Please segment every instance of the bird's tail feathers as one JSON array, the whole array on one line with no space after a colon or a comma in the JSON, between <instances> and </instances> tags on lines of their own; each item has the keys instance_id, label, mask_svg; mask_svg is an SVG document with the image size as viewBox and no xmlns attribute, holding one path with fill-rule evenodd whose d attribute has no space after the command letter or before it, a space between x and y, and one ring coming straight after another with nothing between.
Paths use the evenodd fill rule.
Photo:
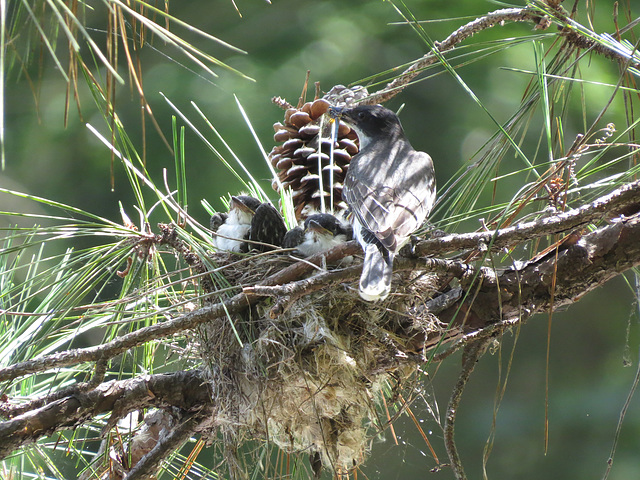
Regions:
<instances>
[{"instance_id":1,"label":"bird's tail feathers","mask_svg":"<svg viewBox=\"0 0 640 480\"><path fill-rule=\"evenodd\" d=\"M377 301L385 299L390 292L391 287L393 260L393 255L389 252L379 248L376 244L367 244L364 249L365 254L362 273L360 278L359 291L361 297L367 301Z\"/></svg>"}]
</instances>

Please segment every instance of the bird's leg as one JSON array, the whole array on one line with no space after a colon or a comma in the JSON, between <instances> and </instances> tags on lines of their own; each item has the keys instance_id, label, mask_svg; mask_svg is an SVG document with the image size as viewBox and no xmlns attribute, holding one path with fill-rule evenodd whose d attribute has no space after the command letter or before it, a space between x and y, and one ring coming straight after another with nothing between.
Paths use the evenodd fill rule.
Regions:
<instances>
[{"instance_id":1,"label":"bird's leg","mask_svg":"<svg viewBox=\"0 0 640 480\"><path fill-rule=\"evenodd\" d=\"M409 241L400 249L399 254L400 256L409 258L413 258L418 257L415 250L416 246L422 239L418 236L413 234L409 236Z\"/></svg>"}]
</instances>

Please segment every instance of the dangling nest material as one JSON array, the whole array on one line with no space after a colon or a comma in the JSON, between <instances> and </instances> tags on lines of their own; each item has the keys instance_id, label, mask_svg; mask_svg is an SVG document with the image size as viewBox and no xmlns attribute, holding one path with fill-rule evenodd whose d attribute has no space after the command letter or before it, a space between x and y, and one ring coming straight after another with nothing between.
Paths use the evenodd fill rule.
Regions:
<instances>
[{"instance_id":1,"label":"dangling nest material","mask_svg":"<svg viewBox=\"0 0 640 480\"><path fill-rule=\"evenodd\" d=\"M379 305L360 301L356 286L341 285L305 296L295 301L286 312L276 319L270 318L270 302L262 301L245 314L215 321L201 328L199 338L202 355L210 373L214 402L217 407L216 424L223 430L229 452L246 440L259 438L273 442L286 452L316 455L325 467L337 474L348 473L366 458L371 436L385 426L386 418L376 413L384 395L389 393L391 385L403 383L416 369L398 360L404 355L409 343L408 332L442 330L436 319L424 313L422 297L432 289L428 277L412 273L395 274L393 300ZM276 269L283 268L284 259L273 257L250 259L224 271L230 284L254 284ZM227 458L230 464L238 465L237 458Z\"/></svg>"}]
</instances>

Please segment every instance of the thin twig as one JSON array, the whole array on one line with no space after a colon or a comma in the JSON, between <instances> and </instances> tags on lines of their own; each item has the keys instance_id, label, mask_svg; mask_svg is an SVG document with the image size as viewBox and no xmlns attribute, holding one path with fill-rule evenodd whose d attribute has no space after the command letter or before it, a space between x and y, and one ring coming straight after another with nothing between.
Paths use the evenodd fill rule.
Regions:
<instances>
[{"instance_id":1,"label":"thin twig","mask_svg":"<svg viewBox=\"0 0 640 480\"><path fill-rule=\"evenodd\" d=\"M386 102L403 90L407 85L427 67L439 61L443 53L454 48L454 47L475 34L496 26L502 26L508 22L531 22L536 24L536 28L541 29L547 28L551 25L551 21L540 22L541 18L545 16L545 12L534 7L512 8L496 10L474 20L462 26L441 42L434 42L431 52L426 54L411 65L398 77L389 83L381 90L373 94L362 102L368 104L377 104ZM565 37L566 41L575 47L591 51L617 61L622 65L638 67L637 63L632 62L630 58L613 49L586 36L572 27L574 23L560 8L553 8L547 12L557 24L564 28L557 34Z\"/></svg>"},{"instance_id":2,"label":"thin twig","mask_svg":"<svg viewBox=\"0 0 640 480\"><path fill-rule=\"evenodd\" d=\"M455 339L445 350L442 350L431 358L431 362L439 362L443 360L456 352L460 349L471 343L484 340L497 334L497 332L507 329L517 324L519 320L509 319L488 326L482 329L465 334L459 338Z\"/></svg>"},{"instance_id":3,"label":"thin twig","mask_svg":"<svg viewBox=\"0 0 640 480\"><path fill-rule=\"evenodd\" d=\"M502 25L506 22L513 22L532 21L537 15L532 10L525 8L510 8L497 10L470 22L458 29L441 42L435 42L434 49L441 53L451 49L474 34L497 25ZM422 57L405 70L400 76L388 84L381 90L366 99L365 103L372 104L383 103L392 98L408 85L424 68L438 61L438 57L433 51Z\"/></svg>"},{"instance_id":4,"label":"thin twig","mask_svg":"<svg viewBox=\"0 0 640 480\"><path fill-rule=\"evenodd\" d=\"M633 382L630 390L623 406L620 412L619 418L609 457L607 460L607 467L602 480L608 480L613 464L615 455L620 437L621 432L626 415L631 404L632 399L640 383L640 362L639 362Z\"/></svg>"},{"instance_id":5,"label":"thin twig","mask_svg":"<svg viewBox=\"0 0 640 480\"><path fill-rule=\"evenodd\" d=\"M212 414L212 410L211 406L207 406L203 411L194 413L190 415L180 424L173 429L170 433L154 446L154 448L137 463L130 471L127 475L124 480L150 480L156 478L157 470L160 468L163 461L191 437L198 429Z\"/></svg>"},{"instance_id":6,"label":"thin twig","mask_svg":"<svg viewBox=\"0 0 640 480\"><path fill-rule=\"evenodd\" d=\"M463 357L463 365L457 382L453 390L447 409L444 428L444 440L451 467L455 475L457 480L466 480L466 476L458 453L455 441L455 422L458 409L463 392L477 361L481 357L485 350L488 343L488 339L481 339L465 346Z\"/></svg>"}]
</instances>

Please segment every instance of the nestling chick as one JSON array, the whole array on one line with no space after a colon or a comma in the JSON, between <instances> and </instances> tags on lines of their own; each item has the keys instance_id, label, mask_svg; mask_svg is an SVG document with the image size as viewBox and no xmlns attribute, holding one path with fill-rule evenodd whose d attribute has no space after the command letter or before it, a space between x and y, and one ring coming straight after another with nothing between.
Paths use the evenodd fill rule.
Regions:
<instances>
[{"instance_id":1,"label":"nestling chick","mask_svg":"<svg viewBox=\"0 0 640 480\"><path fill-rule=\"evenodd\" d=\"M218 250L240 253L245 253L252 249L256 249L260 251L265 251L275 248L280 245L286 232L286 227L283 219L279 212L270 204L261 202L253 197L245 195L232 196L228 213L217 213L212 216L210 222L211 229L214 233L215 242Z\"/></svg>"},{"instance_id":2,"label":"nestling chick","mask_svg":"<svg viewBox=\"0 0 640 480\"><path fill-rule=\"evenodd\" d=\"M232 196L229 206L229 210L227 214L215 214L211 219L212 230L217 223L219 227L215 230L214 237L216 246L219 250L239 253L248 251L248 244L245 240L249 238L249 233L256 209L260 206L261 202L255 198L246 195Z\"/></svg>"},{"instance_id":3,"label":"nestling chick","mask_svg":"<svg viewBox=\"0 0 640 480\"><path fill-rule=\"evenodd\" d=\"M330 214L319 213L309 216L304 223L304 227L300 226L289 231L285 236L282 244L283 248L296 248L295 253L303 257L307 257L320 252L325 251L335 246L350 240L353 238L353 231L350 225L345 225L339 221L336 217Z\"/></svg>"}]
</instances>

